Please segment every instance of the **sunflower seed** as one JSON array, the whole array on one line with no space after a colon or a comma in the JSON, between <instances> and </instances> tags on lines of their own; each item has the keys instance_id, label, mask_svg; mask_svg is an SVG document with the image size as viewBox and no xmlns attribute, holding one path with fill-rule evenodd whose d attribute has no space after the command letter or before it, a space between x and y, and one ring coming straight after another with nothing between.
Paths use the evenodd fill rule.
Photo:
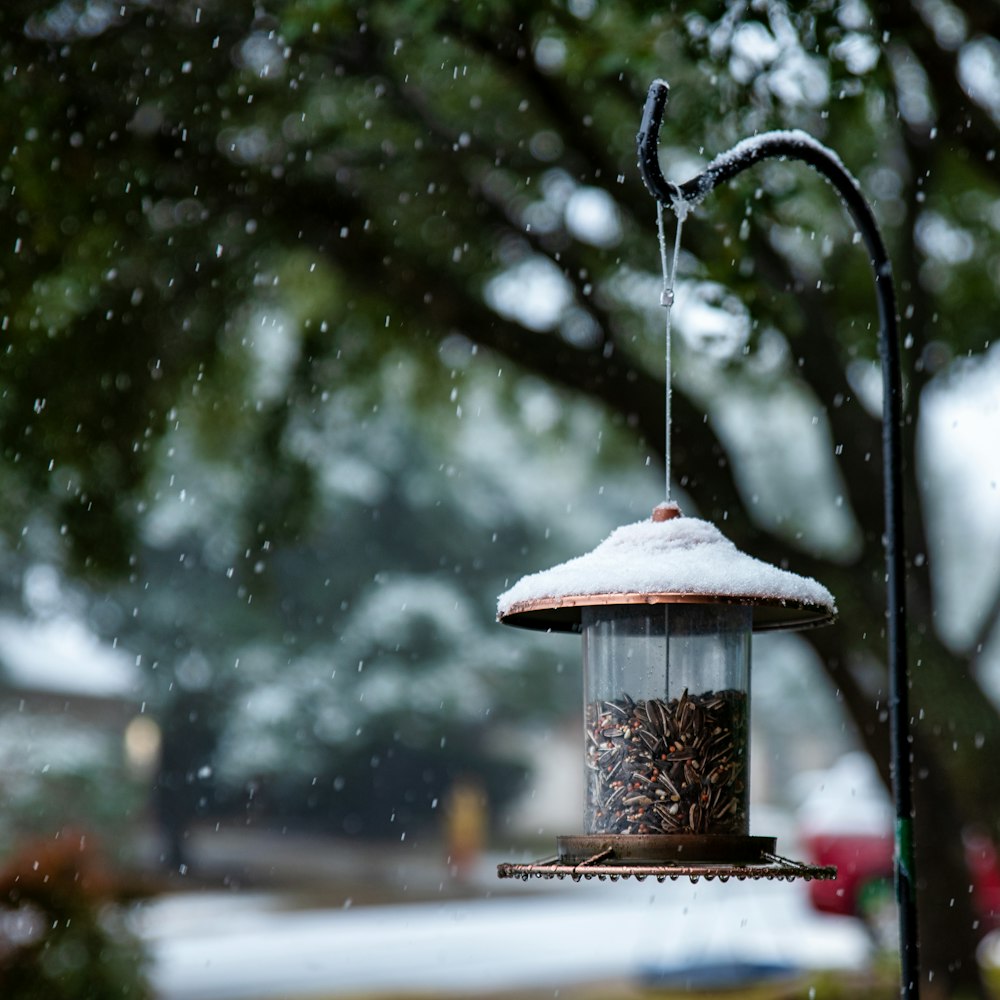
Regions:
<instances>
[{"instance_id":1,"label":"sunflower seed","mask_svg":"<svg viewBox=\"0 0 1000 1000\"><path fill-rule=\"evenodd\" d=\"M603 833L747 833L747 815L747 714L746 693L732 689L692 694L685 690L679 698L638 700L625 695L619 700L606 700L590 703L586 711L588 791L588 830Z\"/></svg>"}]
</instances>

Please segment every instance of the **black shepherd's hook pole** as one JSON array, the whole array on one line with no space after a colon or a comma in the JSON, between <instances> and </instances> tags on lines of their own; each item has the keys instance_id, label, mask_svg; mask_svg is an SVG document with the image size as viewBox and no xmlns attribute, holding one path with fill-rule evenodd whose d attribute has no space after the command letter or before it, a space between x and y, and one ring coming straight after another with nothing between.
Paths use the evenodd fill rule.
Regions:
<instances>
[{"instance_id":1,"label":"black shepherd's hook pole","mask_svg":"<svg viewBox=\"0 0 1000 1000\"><path fill-rule=\"evenodd\" d=\"M658 160L658 137L669 92L666 81L656 80L650 86L637 139L639 166L646 187L657 200L680 214L697 204L715 188L765 158L800 159L821 173L836 189L857 226L868 251L874 276L880 324L879 342L883 388L883 456L887 585L887 636L892 779L896 818L895 843L895 880L898 905L901 960L901 997L919 997L919 960L912 825L913 809L908 667L906 637L905 569L903 539L901 431L902 427L902 383L895 295L891 266L877 223L857 184L836 155L803 132L770 132L748 139L714 160L704 172L678 186L664 179Z\"/></svg>"}]
</instances>

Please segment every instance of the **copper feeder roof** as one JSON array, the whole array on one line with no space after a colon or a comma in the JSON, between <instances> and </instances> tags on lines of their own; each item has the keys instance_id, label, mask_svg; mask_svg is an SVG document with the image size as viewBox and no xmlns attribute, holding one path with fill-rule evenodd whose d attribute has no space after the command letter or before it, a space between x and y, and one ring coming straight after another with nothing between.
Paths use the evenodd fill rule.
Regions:
<instances>
[{"instance_id":1,"label":"copper feeder roof","mask_svg":"<svg viewBox=\"0 0 1000 1000\"><path fill-rule=\"evenodd\" d=\"M618 528L592 552L523 578L498 598L498 622L537 630L581 631L581 607L589 606L694 603L751 605L754 631L807 628L830 623L837 615L833 594L815 580L783 570L740 552L711 522L681 516L677 504L660 504L650 519Z\"/></svg>"}]
</instances>

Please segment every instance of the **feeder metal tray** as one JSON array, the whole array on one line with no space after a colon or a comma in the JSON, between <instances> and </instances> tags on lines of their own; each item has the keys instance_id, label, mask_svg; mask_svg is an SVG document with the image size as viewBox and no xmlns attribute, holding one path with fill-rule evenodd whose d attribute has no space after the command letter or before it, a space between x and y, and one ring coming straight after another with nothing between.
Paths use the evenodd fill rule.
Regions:
<instances>
[{"instance_id":1,"label":"feeder metal tray","mask_svg":"<svg viewBox=\"0 0 1000 1000\"><path fill-rule=\"evenodd\" d=\"M758 861L743 863L658 861L643 863L625 862L609 858L610 851L577 863L568 863L557 857L528 864L503 863L498 866L498 878L519 878L526 881L532 877L550 879L571 877L574 881L594 879L616 881L633 877L640 882L651 876L661 883L668 879L674 881L687 876L694 884L703 877L707 882L717 878L724 883L732 877L739 881L764 879L791 881L795 879L814 880L831 880L837 877L837 867L808 865L775 854L763 853Z\"/></svg>"}]
</instances>

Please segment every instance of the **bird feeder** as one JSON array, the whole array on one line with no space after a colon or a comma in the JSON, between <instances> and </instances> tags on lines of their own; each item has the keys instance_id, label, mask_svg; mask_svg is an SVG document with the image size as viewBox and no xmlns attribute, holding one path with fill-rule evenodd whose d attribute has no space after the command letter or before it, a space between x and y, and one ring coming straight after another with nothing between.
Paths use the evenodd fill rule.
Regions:
<instances>
[{"instance_id":1,"label":"bird feeder","mask_svg":"<svg viewBox=\"0 0 1000 1000\"><path fill-rule=\"evenodd\" d=\"M806 866L775 855L773 840L750 837L747 825L749 676L749 631L822 625L836 614L832 597L819 584L757 562L736 551L711 524L681 518L669 503L656 509L651 522L621 528L589 555L524 579L499 599L498 618L506 623L553 630L579 630L584 637L588 787L584 835L559 838L557 858L532 865L500 865L500 877L560 876L614 878L624 875L667 877L836 877L836 869ZM902 368L892 265L872 210L838 155L801 130L768 132L741 141L683 184L668 182L659 165L658 137L670 90L665 81L655 79L649 87L637 139L638 165L644 184L657 203L664 285L660 303L666 307L667 499L670 495L670 309L683 219L714 190L758 163L772 158L801 161L822 175L837 192L869 255L879 319L878 346L882 375L883 493L885 516L886 639L891 769L896 822L893 866L899 924L901 996L918 998L920 973L913 824L914 819L902 488ZM677 215L674 263L668 279L662 223L664 205Z\"/></svg>"},{"instance_id":2,"label":"bird feeder","mask_svg":"<svg viewBox=\"0 0 1000 1000\"><path fill-rule=\"evenodd\" d=\"M582 635L584 691L583 764L587 775L582 834L558 837L556 858L529 865L500 865L500 877L541 875L695 877L833 877L835 870L799 864L777 856L775 838L749 835L751 632L812 627L831 621L837 613L832 595L818 583L744 555L708 521L682 516L676 503L659 504L649 520L618 528L592 552L521 580L498 599L499 622L544 631L576 632Z\"/></svg>"},{"instance_id":3,"label":"bird feeder","mask_svg":"<svg viewBox=\"0 0 1000 1000\"><path fill-rule=\"evenodd\" d=\"M651 521L619 529L589 555L524 579L499 598L498 620L531 628L578 631L584 636L585 746L588 786L583 835L559 838L556 858L530 865L500 865L500 877L673 877L836 877L835 869L802 865L774 854L774 840L750 836L747 823L749 683L749 632L809 627L829 621L836 614L832 596L817 583L760 563L736 551L710 523L684 518L670 504L657 508ZM670 495L670 311L682 221L716 188L768 158L800 161L818 172L836 190L869 256L879 320L878 347L882 374L883 494L885 517L886 640L891 768L896 819L894 877L898 907L902 996L917 998L920 978L913 829L912 758L907 645L902 458L902 373L895 290L891 262L872 209L837 154L799 130L762 133L739 142L682 185L667 180L659 165L658 137L669 93L665 80L651 82L637 137L638 165L644 184L657 203L664 282L661 302L667 309L667 499ZM666 205L678 218L673 266L668 286L662 214Z\"/></svg>"}]
</instances>

